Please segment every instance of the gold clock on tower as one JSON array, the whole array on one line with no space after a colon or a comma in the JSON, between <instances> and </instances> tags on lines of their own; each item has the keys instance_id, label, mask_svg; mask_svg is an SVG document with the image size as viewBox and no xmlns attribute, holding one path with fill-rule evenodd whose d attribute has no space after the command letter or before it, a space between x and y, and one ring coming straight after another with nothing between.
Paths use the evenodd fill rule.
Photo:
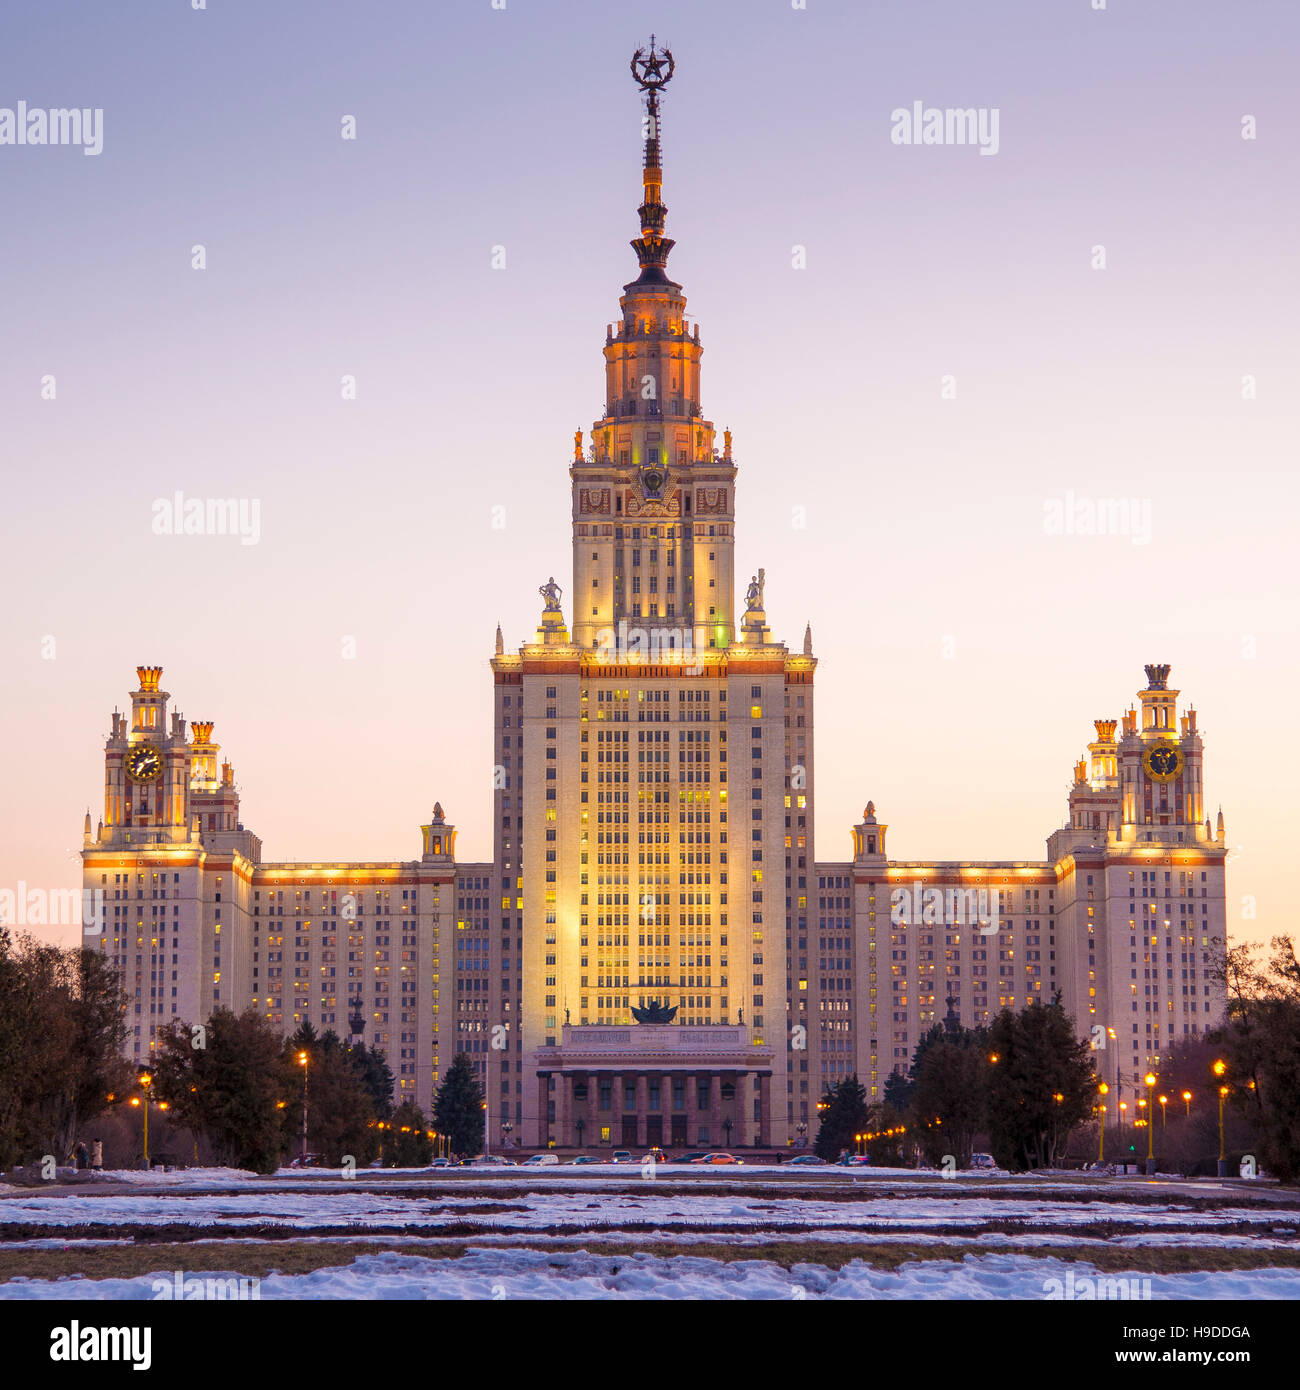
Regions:
<instances>
[{"instance_id":1,"label":"gold clock on tower","mask_svg":"<svg viewBox=\"0 0 1300 1390\"><path fill-rule=\"evenodd\" d=\"M1163 740L1149 746L1143 754L1143 766L1149 778L1157 782L1170 782L1182 772L1184 765L1184 758L1180 748L1174 742Z\"/></svg>"},{"instance_id":2,"label":"gold clock on tower","mask_svg":"<svg viewBox=\"0 0 1300 1390\"><path fill-rule=\"evenodd\" d=\"M129 751L125 759L125 771L131 781L139 783L149 783L158 780L162 773L162 755L157 746L148 742L138 744Z\"/></svg>"}]
</instances>

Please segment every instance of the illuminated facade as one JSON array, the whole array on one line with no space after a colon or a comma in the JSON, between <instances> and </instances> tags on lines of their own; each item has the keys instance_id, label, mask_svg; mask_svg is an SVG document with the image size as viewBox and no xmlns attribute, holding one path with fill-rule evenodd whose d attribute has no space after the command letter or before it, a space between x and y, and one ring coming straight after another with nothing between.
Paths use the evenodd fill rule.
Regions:
<instances>
[{"instance_id":1,"label":"illuminated facade","mask_svg":"<svg viewBox=\"0 0 1300 1390\"><path fill-rule=\"evenodd\" d=\"M572 456L572 617L567 623L554 579L541 587L542 613L533 640L508 653L498 628L494 657L494 861L457 865L454 831L436 806L418 860L369 864L263 863L258 838L243 828L230 763L219 763L211 725L169 715L158 668L141 667L130 716L112 715L102 822L85 826L84 886L105 890L105 932L86 938L119 964L128 994L130 1056L145 1060L159 1026L253 1005L288 1033L304 1020L381 1046L405 1095L427 1106L451 1056L468 1052L488 1096L492 1141L573 1146L783 1146L810 1140L823 1087L855 1071L875 1098L935 1022L985 1023L1001 1009L1060 996L1083 1032L1111 1050L1101 1069L1112 1080L1136 1078L1172 1043L1215 1024L1223 1005L1208 971L1225 938L1224 831L1206 822L1195 712L1178 715L1166 667L1150 667L1139 713L1099 722L1070 794L1070 816L1039 863L902 863L885 858L886 829L868 805L845 863L814 862L814 657L809 629L797 650L773 639L765 617L763 571L738 590L734 580L735 467L729 430L719 448L701 405L701 336L667 267L658 102L672 59L652 47L633 62L647 102L638 269L605 336L605 410ZM632 1015L657 1003L675 1011L670 1022Z\"/></svg>"}]
</instances>

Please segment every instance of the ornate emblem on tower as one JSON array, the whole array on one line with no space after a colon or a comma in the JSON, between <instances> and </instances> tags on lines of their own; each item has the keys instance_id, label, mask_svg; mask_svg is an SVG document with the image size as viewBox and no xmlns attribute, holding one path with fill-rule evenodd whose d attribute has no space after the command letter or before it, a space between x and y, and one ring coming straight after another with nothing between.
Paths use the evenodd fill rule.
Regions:
<instances>
[{"instance_id":1,"label":"ornate emblem on tower","mask_svg":"<svg viewBox=\"0 0 1300 1390\"><path fill-rule=\"evenodd\" d=\"M652 34L648 47L636 49L630 64L632 75L646 95L644 168L643 175L644 197L640 208L641 236L631 242L642 270L641 282L666 279L664 267L674 242L663 235L667 210L662 201L662 163L659 124L659 94L671 79L675 66L671 52L666 48L657 48Z\"/></svg>"}]
</instances>

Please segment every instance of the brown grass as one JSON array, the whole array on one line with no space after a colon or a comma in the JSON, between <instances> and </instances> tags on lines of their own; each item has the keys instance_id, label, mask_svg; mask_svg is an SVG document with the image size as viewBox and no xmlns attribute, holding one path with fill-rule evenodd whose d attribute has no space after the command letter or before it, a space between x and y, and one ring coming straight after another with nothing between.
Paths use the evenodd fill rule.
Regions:
<instances>
[{"instance_id":1,"label":"brown grass","mask_svg":"<svg viewBox=\"0 0 1300 1390\"><path fill-rule=\"evenodd\" d=\"M641 1254L667 1258L687 1256L725 1261L762 1260L785 1267L808 1263L836 1270L855 1259L888 1271L904 1264L1000 1254L1083 1262L1104 1273L1164 1274L1300 1267L1300 1250L1155 1247L1050 1248L1012 1245L992 1247L957 1241L948 1244L780 1242L745 1247L732 1242L690 1244L650 1240L642 1242L602 1242L589 1247L592 1254L623 1259ZM303 1274L320 1268L346 1266L360 1256L390 1251L433 1259L460 1259L475 1242L351 1240L317 1242L298 1241L182 1243L58 1249L0 1249L0 1283L19 1277L44 1280L80 1275L90 1279L128 1278L180 1269L188 1275L218 1271L262 1278L274 1273ZM522 1236L508 1247L561 1253L555 1245L539 1245ZM580 1243L563 1247L565 1252L582 1247Z\"/></svg>"}]
</instances>

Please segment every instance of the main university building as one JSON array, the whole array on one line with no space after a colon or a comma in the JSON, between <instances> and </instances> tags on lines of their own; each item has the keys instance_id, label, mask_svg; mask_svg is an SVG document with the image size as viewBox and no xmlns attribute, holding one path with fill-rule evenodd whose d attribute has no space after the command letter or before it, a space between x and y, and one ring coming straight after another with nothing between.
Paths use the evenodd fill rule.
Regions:
<instances>
[{"instance_id":1,"label":"main university building","mask_svg":"<svg viewBox=\"0 0 1300 1390\"><path fill-rule=\"evenodd\" d=\"M999 1010L1059 998L1084 1036L1105 1042L1100 1072L1128 1090L1172 1046L1218 1023L1223 996L1211 973L1225 942L1225 831L1208 823L1196 712L1179 712L1167 666L1148 665L1146 686L1120 720L1102 718L1075 769L1066 825L1050 834L1043 862L894 862L872 804L852 831L852 859L831 863L815 858L814 656L810 632L795 650L774 638L765 621L762 575L735 586L736 465L702 411L700 327L686 321L683 289L667 276L658 105L673 60L652 46L633 61L647 104L638 267L605 338L605 411L571 461L573 568L570 623L550 581L533 641L507 653L498 628L493 670L495 764L492 863L458 863L455 830L435 805L417 859L379 863L271 863L241 819L239 792L208 721L188 722L170 708L159 667L140 667L129 715L114 713L106 746L103 820L84 826L84 887L104 891L104 930L85 937L120 968L128 1001L128 1055L145 1062L166 1024L252 1006L286 1034L305 1021L374 1043L388 1054L399 1096L427 1106L455 1053L469 1053L487 1095L493 1147L507 1134L527 1146L784 1145L810 1140L824 1086L855 1072L875 1099L935 1022L987 1023Z\"/></svg>"}]
</instances>

